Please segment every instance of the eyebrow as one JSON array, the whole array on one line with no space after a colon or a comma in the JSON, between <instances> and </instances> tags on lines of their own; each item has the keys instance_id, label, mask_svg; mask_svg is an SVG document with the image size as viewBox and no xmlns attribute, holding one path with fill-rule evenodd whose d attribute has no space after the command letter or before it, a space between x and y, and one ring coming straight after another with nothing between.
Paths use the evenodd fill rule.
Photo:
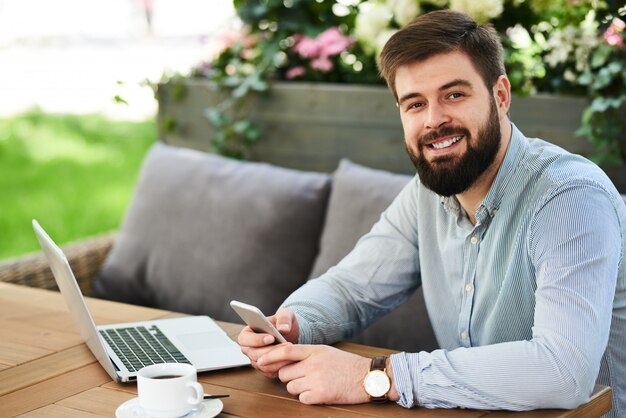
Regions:
<instances>
[{"instance_id":1,"label":"eyebrow","mask_svg":"<svg viewBox=\"0 0 626 418\"><path fill-rule=\"evenodd\" d=\"M451 88L459 86L463 86L472 89L472 84L468 80L462 79L455 79L443 85L438 88L439 91L444 91ZM418 92L413 92L405 95L399 98L398 103L399 105L406 101L416 97L422 96L422 94Z\"/></svg>"}]
</instances>

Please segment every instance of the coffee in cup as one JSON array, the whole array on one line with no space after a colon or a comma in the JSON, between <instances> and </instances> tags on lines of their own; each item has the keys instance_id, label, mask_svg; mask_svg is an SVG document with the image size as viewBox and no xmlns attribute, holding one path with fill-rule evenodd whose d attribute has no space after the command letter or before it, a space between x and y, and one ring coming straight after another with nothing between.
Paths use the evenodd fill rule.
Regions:
<instances>
[{"instance_id":1,"label":"coffee in cup","mask_svg":"<svg viewBox=\"0 0 626 418\"><path fill-rule=\"evenodd\" d=\"M189 364L175 363L162 363L144 367L137 373L138 396L139 404L148 415L155 418L178 417L184 416L203 401L204 389L197 381L196 369Z\"/></svg>"}]
</instances>

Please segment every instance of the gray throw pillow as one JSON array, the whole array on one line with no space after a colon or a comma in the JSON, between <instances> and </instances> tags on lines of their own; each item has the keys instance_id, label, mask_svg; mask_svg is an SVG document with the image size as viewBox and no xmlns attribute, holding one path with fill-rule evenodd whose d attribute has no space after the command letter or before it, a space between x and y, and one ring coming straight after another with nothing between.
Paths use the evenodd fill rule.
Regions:
<instances>
[{"instance_id":1,"label":"gray throw pillow","mask_svg":"<svg viewBox=\"0 0 626 418\"><path fill-rule=\"evenodd\" d=\"M370 230L400 191L414 177L364 167L343 159L335 173L320 248L320 252L316 260L310 278L318 277L337 263L352 250L359 238ZM353 340L359 343L408 351L432 350L438 347L425 307L421 287L406 303L375 323Z\"/></svg>"},{"instance_id":2,"label":"gray throw pillow","mask_svg":"<svg viewBox=\"0 0 626 418\"><path fill-rule=\"evenodd\" d=\"M330 188L330 175L275 167L265 163L243 162L187 149L156 143L146 157L131 205L123 222L120 233L94 285L94 294L99 297L195 314L206 314L216 319L237 322L242 322L229 306L229 300L235 299L256 305L268 314L272 314L288 295L306 281L316 255Z\"/></svg>"}]
</instances>

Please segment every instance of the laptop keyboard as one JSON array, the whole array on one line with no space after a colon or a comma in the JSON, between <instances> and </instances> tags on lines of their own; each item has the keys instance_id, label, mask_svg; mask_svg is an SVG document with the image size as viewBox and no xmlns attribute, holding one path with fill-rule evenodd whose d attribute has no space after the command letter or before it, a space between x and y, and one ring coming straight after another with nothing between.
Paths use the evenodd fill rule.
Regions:
<instances>
[{"instance_id":1,"label":"laptop keyboard","mask_svg":"<svg viewBox=\"0 0 626 418\"><path fill-rule=\"evenodd\" d=\"M185 363L191 364L188 360L155 325L148 328L143 326L102 330L99 331L102 336L129 371L134 372L145 366L158 363L172 362Z\"/></svg>"}]
</instances>

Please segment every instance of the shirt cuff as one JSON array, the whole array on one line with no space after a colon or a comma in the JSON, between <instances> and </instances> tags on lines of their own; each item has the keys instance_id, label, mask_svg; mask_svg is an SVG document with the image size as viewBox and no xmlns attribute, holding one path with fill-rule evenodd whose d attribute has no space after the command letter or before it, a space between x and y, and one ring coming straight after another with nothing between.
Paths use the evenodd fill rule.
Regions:
<instances>
[{"instance_id":1,"label":"shirt cuff","mask_svg":"<svg viewBox=\"0 0 626 418\"><path fill-rule=\"evenodd\" d=\"M400 398L397 402L398 405L407 408L411 408L418 405L417 396L417 382L413 383L413 379L417 380L419 376L411 376L411 370L415 371L419 370L419 356L415 353L408 356L406 352L390 355L391 364L393 372L394 383Z\"/></svg>"}]
</instances>

